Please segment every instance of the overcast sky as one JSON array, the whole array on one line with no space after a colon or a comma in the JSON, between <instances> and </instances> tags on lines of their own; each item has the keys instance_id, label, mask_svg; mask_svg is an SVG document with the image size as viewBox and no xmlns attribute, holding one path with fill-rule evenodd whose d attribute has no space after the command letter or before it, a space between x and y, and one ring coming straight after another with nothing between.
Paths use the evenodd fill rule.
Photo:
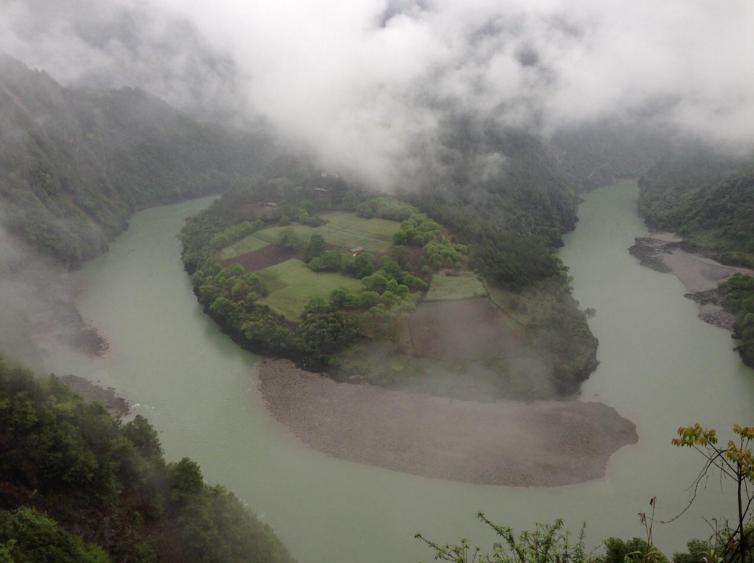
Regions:
<instances>
[{"instance_id":1,"label":"overcast sky","mask_svg":"<svg viewBox=\"0 0 754 563\"><path fill-rule=\"evenodd\" d=\"M227 98L229 108L265 117L285 135L313 148L332 165L355 168L379 182L392 182L390 171L415 143L431 143L439 119L450 110L547 134L566 126L602 119L649 120L725 147L754 147L754 3L750 0L417 0L214 0L210 2L195 0L0 0L0 47L68 83L103 75L109 67L121 82L133 81L180 105L185 89L193 87L192 99L209 103ZM122 16L124 8L139 15L130 33L144 47L124 47L122 38L106 34L92 39L91 29ZM206 47L222 55L210 62L196 54Z\"/></svg>"}]
</instances>

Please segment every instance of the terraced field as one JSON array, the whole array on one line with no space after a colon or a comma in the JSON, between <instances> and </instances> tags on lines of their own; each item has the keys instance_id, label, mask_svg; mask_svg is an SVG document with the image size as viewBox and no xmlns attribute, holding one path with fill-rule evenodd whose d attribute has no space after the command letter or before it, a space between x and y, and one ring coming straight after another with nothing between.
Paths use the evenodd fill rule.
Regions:
<instances>
[{"instance_id":1,"label":"terraced field","mask_svg":"<svg viewBox=\"0 0 754 563\"><path fill-rule=\"evenodd\" d=\"M487 290L477 276L473 272L467 271L457 275L437 274L433 276L430 289L425 297L425 301L447 301L467 299L487 296Z\"/></svg>"},{"instance_id":2,"label":"terraced field","mask_svg":"<svg viewBox=\"0 0 754 563\"><path fill-rule=\"evenodd\" d=\"M220 260L229 260L248 253L260 250L267 246L269 242L259 238L254 234L252 234L230 245L222 250L220 254Z\"/></svg>"},{"instance_id":3,"label":"terraced field","mask_svg":"<svg viewBox=\"0 0 754 563\"><path fill-rule=\"evenodd\" d=\"M335 273L314 272L308 268L304 262L298 259L291 259L256 272L270 292L260 303L265 304L292 321L298 320L309 300L314 297L320 297L327 298L334 289L343 288L356 292L362 287L361 281Z\"/></svg>"},{"instance_id":4,"label":"terraced field","mask_svg":"<svg viewBox=\"0 0 754 563\"><path fill-rule=\"evenodd\" d=\"M262 230L247 238L253 238L268 243L275 243L279 241L281 232L288 229L304 240L315 234L321 235L327 244L348 249L356 247L362 247L367 251L380 253L387 251L392 243L392 237L400 229L400 224L394 221L373 218L369 219L364 219L353 213L343 212L332 212L321 215L328 222L318 227L313 227L297 224L286 226L276 226Z\"/></svg>"}]
</instances>

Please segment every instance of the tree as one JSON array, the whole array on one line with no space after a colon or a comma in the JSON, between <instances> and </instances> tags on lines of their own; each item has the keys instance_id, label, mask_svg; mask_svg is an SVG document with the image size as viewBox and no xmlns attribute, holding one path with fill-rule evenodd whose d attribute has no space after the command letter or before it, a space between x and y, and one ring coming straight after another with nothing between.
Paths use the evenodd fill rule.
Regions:
<instances>
[{"instance_id":1,"label":"tree","mask_svg":"<svg viewBox=\"0 0 754 563\"><path fill-rule=\"evenodd\" d=\"M516 535L511 528L497 525L489 520L483 513L479 513L478 518L495 532L504 541L495 544L492 554L482 554L480 547L471 547L465 539L455 545L441 545L429 540L417 533L415 537L430 547L434 552L434 559L456 563L585 563L590 560L584 550L584 527L574 543L564 528L563 521L559 519L552 525L537 524L534 531L526 531Z\"/></svg>"},{"instance_id":2,"label":"tree","mask_svg":"<svg viewBox=\"0 0 754 563\"><path fill-rule=\"evenodd\" d=\"M325 241L323 237L319 234L314 234L310 237L306 255L306 262L314 258L321 256L325 248Z\"/></svg>"},{"instance_id":3,"label":"tree","mask_svg":"<svg viewBox=\"0 0 754 563\"><path fill-rule=\"evenodd\" d=\"M754 560L754 529L750 527L751 510L754 499L754 460L751 444L754 439L754 426L743 427L737 424L733 427L734 438L730 439L724 447L720 446L716 430L703 428L698 422L691 426L678 428L677 435L672 442L674 446L694 448L704 457L705 462L694 482L695 491L711 470L718 469L722 477L732 480L736 487L737 522L735 528L731 529L727 526L720 533L724 540L723 558L727 562L745 563Z\"/></svg>"},{"instance_id":4,"label":"tree","mask_svg":"<svg viewBox=\"0 0 754 563\"><path fill-rule=\"evenodd\" d=\"M124 426L123 430L124 434L132 443L138 452L148 460L158 460L162 454L162 448L157 433L142 415L136 415L135 419Z\"/></svg>"},{"instance_id":5,"label":"tree","mask_svg":"<svg viewBox=\"0 0 754 563\"><path fill-rule=\"evenodd\" d=\"M362 253L350 260L346 265L345 269L350 275L358 279L364 278L370 275L374 272L374 264L372 256L366 253Z\"/></svg>"},{"instance_id":6,"label":"tree","mask_svg":"<svg viewBox=\"0 0 754 563\"><path fill-rule=\"evenodd\" d=\"M85 543L81 538L62 529L56 521L29 507L21 507L12 512L0 510L0 562L18 562L53 561L63 563L106 563L111 561L100 547Z\"/></svg>"}]
</instances>

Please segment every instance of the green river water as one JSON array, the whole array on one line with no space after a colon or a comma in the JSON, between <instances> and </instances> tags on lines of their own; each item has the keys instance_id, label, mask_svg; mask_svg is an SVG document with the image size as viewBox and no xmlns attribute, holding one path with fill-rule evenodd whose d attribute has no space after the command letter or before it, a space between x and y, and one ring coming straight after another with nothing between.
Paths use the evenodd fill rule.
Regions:
<instances>
[{"instance_id":1,"label":"green river water","mask_svg":"<svg viewBox=\"0 0 754 563\"><path fill-rule=\"evenodd\" d=\"M695 304L683 296L684 288L674 276L643 268L627 251L634 238L647 232L636 212L636 182L626 181L588 194L579 210L580 222L560 253L573 277L574 291L583 306L598 310L590 324L599 341L600 366L583 387L582 399L603 401L637 424L640 441L612 456L606 478L579 485L554 488L519 488L482 486L427 479L329 458L304 446L267 414L254 382L256 357L238 348L200 311L180 262L180 246L176 236L185 218L207 206L207 199L149 209L134 216L130 228L105 255L89 263L81 273L80 311L109 339L111 350L104 360L87 360L63 354L48 359L49 371L77 373L115 388L155 425L169 460L188 456L200 462L207 481L225 484L274 528L301 563L394 563L432 560L431 554L412 538L416 531L443 542L465 537L485 543L491 539L474 517L480 509L499 522L520 528L561 517L575 530L586 520L588 544L595 545L606 535L642 535L636 514L647 509L650 496L658 496L658 518L670 517L685 506L700 459L691 451L672 448L669 443L678 425L697 421L725 429L735 422L754 423L754 373L741 363L729 333L699 321ZM701 516L721 516L730 505L732 488L722 493L716 477L701 495L695 507L673 524L657 526L654 536L667 551L682 547L684 540L708 530Z\"/></svg>"}]
</instances>

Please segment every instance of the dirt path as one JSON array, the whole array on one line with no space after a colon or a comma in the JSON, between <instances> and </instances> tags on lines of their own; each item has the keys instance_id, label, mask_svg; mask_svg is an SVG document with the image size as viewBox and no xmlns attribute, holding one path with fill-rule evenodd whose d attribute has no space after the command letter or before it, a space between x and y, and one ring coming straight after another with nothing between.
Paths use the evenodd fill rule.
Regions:
<instances>
[{"instance_id":1,"label":"dirt path","mask_svg":"<svg viewBox=\"0 0 754 563\"><path fill-rule=\"evenodd\" d=\"M308 446L335 457L423 476L483 484L525 486L552 486L576 483L603 477L609 456L623 446L637 442L636 426L602 403L573 401L505 402L478 403L388 390L374 386L337 383L328 378L300 370L287 360L264 360L259 367L259 387L272 414Z\"/></svg>"}]
</instances>

